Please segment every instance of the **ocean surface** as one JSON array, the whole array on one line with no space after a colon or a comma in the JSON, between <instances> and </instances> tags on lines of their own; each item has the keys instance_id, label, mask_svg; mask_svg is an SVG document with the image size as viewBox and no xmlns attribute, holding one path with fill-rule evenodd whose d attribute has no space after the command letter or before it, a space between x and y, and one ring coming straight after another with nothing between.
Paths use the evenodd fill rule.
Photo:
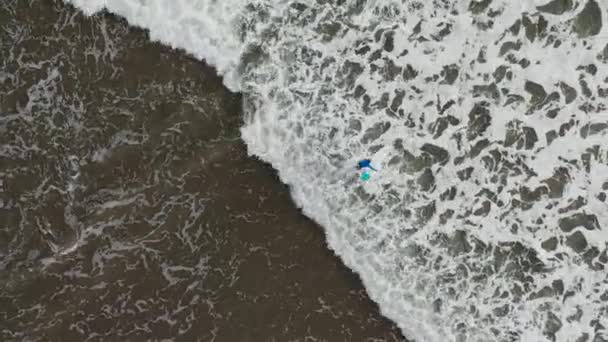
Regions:
<instances>
[{"instance_id":1,"label":"ocean surface","mask_svg":"<svg viewBox=\"0 0 608 342\"><path fill-rule=\"evenodd\" d=\"M360 276L368 294L409 339L416 341L608 341L607 205L608 174L608 2L604 0L437 0L427 1L367 0L322 0L301 2L285 0L66 0L90 16L104 9L125 18L130 25L147 29L151 40L182 50L214 67L230 90L241 93L245 121L239 132L249 153L273 165L303 213L323 227L329 248ZM69 197L81 191L76 182L82 174L78 158L66 158L62 167L72 172L64 190ZM367 156L379 170L366 182L360 182L354 164ZM204 205L198 196L177 195L175 199L157 204L192 203L188 216ZM49 72L30 96L44 97L59 74ZM89 236L102 233L110 221L80 232L73 248ZM141 193L105 204L115 209L127 201L151 201ZM100 39L101 54L90 53L90 58L111 58L113 46ZM146 137L116 132L117 145ZM167 277L177 277L182 268L204 268L204 264L172 266ZM177 123L173 134L161 135L165 139L183 139L187 134ZM101 162L108 157L104 149L89 156ZM37 145L22 145L23 153L36 153ZM148 220L172 219L162 215ZM71 222L71 211L67 211L66 222ZM75 112L83 105L73 102Z\"/></svg>"},{"instance_id":2,"label":"ocean surface","mask_svg":"<svg viewBox=\"0 0 608 342\"><path fill-rule=\"evenodd\" d=\"M327 248L323 230L300 212L290 199L289 188L281 183L272 167L249 155L238 130L243 124L240 95L228 92L212 68L180 51L151 41L146 32L105 11L89 18L64 1L42 0L33 1L13 0L0 2L0 342L167 341L243 342L254 341L404 341L398 326L380 314L378 306L367 296L360 279Z\"/></svg>"}]
</instances>

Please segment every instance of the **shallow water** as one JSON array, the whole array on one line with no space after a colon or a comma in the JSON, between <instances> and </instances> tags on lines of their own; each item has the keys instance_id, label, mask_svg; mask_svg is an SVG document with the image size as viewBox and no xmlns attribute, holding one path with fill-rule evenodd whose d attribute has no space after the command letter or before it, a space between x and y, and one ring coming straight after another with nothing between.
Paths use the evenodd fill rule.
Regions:
<instances>
[{"instance_id":1,"label":"shallow water","mask_svg":"<svg viewBox=\"0 0 608 342\"><path fill-rule=\"evenodd\" d=\"M183 53L151 42L148 34L105 12L89 18L64 2L11 0L0 3L0 167L0 341L351 341L357 339L398 341L402 338L396 326L379 314L377 306L367 296L358 278L327 249L323 231L299 212L290 202L289 192L269 166L249 156L238 134L242 124L241 97L228 92L212 69Z\"/></svg>"}]
</instances>

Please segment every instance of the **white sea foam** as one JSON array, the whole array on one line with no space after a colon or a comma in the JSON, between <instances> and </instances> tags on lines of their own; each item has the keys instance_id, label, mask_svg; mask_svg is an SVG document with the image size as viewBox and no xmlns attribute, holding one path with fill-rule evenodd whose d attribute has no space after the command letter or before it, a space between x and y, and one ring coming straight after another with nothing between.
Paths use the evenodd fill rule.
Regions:
<instances>
[{"instance_id":1,"label":"white sea foam","mask_svg":"<svg viewBox=\"0 0 608 342\"><path fill-rule=\"evenodd\" d=\"M163 1L129 0L67 0L87 14L91 15L105 9L128 19L130 25L150 29L150 40L162 42L174 48L184 49L197 58L205 60L216 68L220 75L224 75L225 83L231 90L238 91L238 84L234 79L235 68L240 54L240 42L235 39L235 30L233 23L239 13L235 9L240 7L240 1L193 1L185 0Z\"/></svg>"},{"instance_id":2,"label":"white sea foam","mask_svg":"<svg viewBox=\"0 0 608 342\"><path fill-rule=\"evenodd\" d=\"M185 50L215 66L231 89L245 92L247 121L241 132L250 152L269 162L279 171L282 180L292 186L294 199L306 214L325 227L329 245L362 279L371 297L380 304L383 314L395 321L407 336L419 341L540 341L544 340L573 341L584 335L599 340L606 337L608 280L605 274L608 208L601 194L608 177L608 156L605 146L606 103L599 93L608 87L608 66L598 57L608 40L606 25L596 36L584 40L571 33L572 21L586 3L574 0L574 9L559 16L543 13L546 30L536 8L546 1L496 0L478 14L471 14L468 1L405 2L386 0L350 2L335 6L328 1L297 5L295 1L255 1L69 0L88 15L105 8L126 18L131 24L149 29L151 38ZM380 169L369 182L359 183L350 171L358 157L369 156ZM540 84L547 95L557 92L559 98L534 108L532 93ZM576 89L578 95L570 101L560 81ZM457 77L447 83L446 65L458 68ZM603 23L608 23L606 2L600 1ZM501 54L505 41L521 45ZM519 20L533 29L510 30ZM434 178L426 189L421 174ZM592 94L586 97L581 80L585 81ZM392 33L393 47L382 47ZM578 67L595 64L595 73ZM440 110L449 100L455 101L451 107ZM502 77L497 76L500 65L505 67ZM487 119L485 130L477 125ZM555 119L546 113L557 110ZM528 194L539 188L537 196Z\"/></svg>"}]
</instances>

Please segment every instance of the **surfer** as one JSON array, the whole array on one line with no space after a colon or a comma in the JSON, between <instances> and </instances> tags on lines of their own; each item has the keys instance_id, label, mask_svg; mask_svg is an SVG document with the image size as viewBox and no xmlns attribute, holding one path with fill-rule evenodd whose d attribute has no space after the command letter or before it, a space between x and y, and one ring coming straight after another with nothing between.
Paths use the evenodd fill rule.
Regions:
<instances>
[{"instance_id":1,"label":"surfer","mask_svg":"<svg viewBox=\"0 0 608 342\"><path fill-rule=\"evenodd\" d=\"M364 159L359 161L356 168L359 170L363 170L363 171L360 177L361 180L366 181L370 179L370 174L364 169L368 168L374 171L378 171L371 165L371 160L369 159Z\"/></svg>"}]
</instances>

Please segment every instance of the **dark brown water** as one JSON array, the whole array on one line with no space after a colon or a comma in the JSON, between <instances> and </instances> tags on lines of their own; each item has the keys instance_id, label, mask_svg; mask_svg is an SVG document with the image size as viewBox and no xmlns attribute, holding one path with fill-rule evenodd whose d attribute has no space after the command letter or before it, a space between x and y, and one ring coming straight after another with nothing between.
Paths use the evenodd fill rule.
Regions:
<instances>
[{"instance_id":1,"label":"dark brown water","mask_svg":"<svg viewBox=\"0 0 608 342\"><path fill-rule=\"evenodd\" d=\"M395 326L379 314L377 306L369 300L359 280L326 246L322 229L300 214L271 168L248 156L237 131L241 124L240 97L227 91L212 69L180 52L150 42L146 32L129 27L125 21L107 14L87 18L59 1L3 0L0 9L0 341L397 341L403 339Z\"/></svg>"}]
</instances>

